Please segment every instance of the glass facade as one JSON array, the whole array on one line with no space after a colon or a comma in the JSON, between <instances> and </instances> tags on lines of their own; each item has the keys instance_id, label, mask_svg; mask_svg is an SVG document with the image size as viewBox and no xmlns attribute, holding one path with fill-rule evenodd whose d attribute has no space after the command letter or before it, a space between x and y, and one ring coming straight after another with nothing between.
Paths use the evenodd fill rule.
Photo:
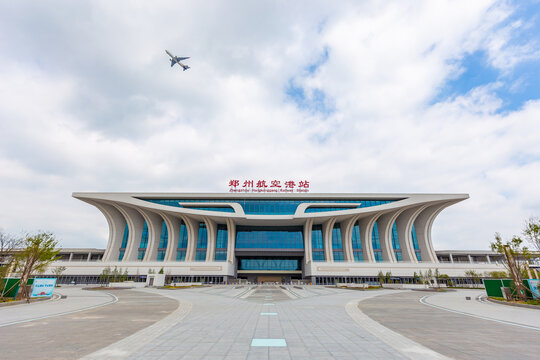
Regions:
<instances>
[{"instance_id":1,"label":"glass facade","mask_svg":"<svg viewBox=\"0 0 540 360\"><path fill-rule=\"evenodd\" d=\"M262 249L303 249L303 226L285 226L281 227L259 226L237 226L236 242L235 247L238 249L253 249L257 248Z\"/></svg>"},{"instance_id":2,"label":"glass facade","mask_svg":"<svg viewBox=\"0 0 540 360\"><path fill-rule=\"evenodd\" d=\"M413 242L413 248L415 252L416 257L418 261L422 261L421 258L421 252L419 248L416 231L415 228L414 224L413 224L411 232L412 244Z\"/></svg>"},{"instance_id":3,"label":"glass facade","mask_svg":"<svg viewBox=\"0 0 540 360\"><path fill-rule=\"evenodd\" d=\"M196 261L205 261L206 259L206 255L208 240L208 233L207 228L205 223L199 223L199 227L197 245L195 260Z\"/></svg>"},{"instance_id":4,"label":"glass facade","mask_svg":"<svg viewBox=\"0 0 540 360\"><path fill-rule=\"evenodd\" d=\"M332 248L334 261L341 262L339 261L344 261L343 247L342 242L342 238L341 233L340 224L334 224L332 231Z\"/></svg>"},{"instance_id":5,"label":"glass facade","mask_svg":"<svg viewBox=\"0 0 540 360\"><path fill-rule=\"evenodd\" d=\"M313 225L311 234L312 254L312 260L315 262L321 261L325 261L324 247L322 231L322 225Z\"/></svg>"},{"instance_id":6,"label":"glass facade","mask_svg":"<svg viewBox=\"0 0 540 360\"><path fill-rule=\"evenodd\" d=\"M149 237L148 231L148 227L146 222L145 220L143 227L140 244L139 247L137 260L143 260L144 258L148 242L148 235Z\"/></svg>"},{"instance_id":7,"label":"glass facade","mask_svg":"<svg viewBox=\"0 0 540 360\"><path fill-rule=\"evenodd\" d=\"M301 270L301 265L299 259L281 258L277 258L274 257L270 258L262 258L244 259L240 259L239 264L238 270L260 270L291 271L296 271Z\"/></svg>"},{"instance_id":8,"label":"glass facade","mask_svg":"<svg viewBox=\"0 0 540 360\"><path fill-rule=\"evenodd\" d=\"M394 221L392 228L392 230L391 234L393 250L397 261L402 261L402 253L400 247L396 221L395 223Z\"/></svg>"},{"instance_id":9,"label":"glass facade","mask_svg":"<svg viewBox=\"0 0 540 360\"><path fill-rule=\"evenodd\" d=\"M160 239L157 255L157 261L163 261L165 257L167 245L168 245L168 230L165 221L162 221L162 225Z\"/></svg>"},{"instance_id":10,"label":"glass facade","mask_svg":"<svg viewBox=\"0 0 540 360\"><path fill-rule=\"evenodd\" d=\"M361 238L360 229L358 224L353 225L352 234L352 245L354 261L359 262L363 261L363 254L362 249Z\"/></svg>"},{"instance_id":11,"label":"glass facade","mask_svg":"<svg viewBox=\"0 0 540 360\"><path fill-rule=\"evenodd\" d=\"M127 246L129 235L129 228L127 223L126 221L124 232L122 241L121 246L119 252L119 256L118 260L120 261L124 259L123 258L125 254L125 250Z\"/></svg>"},{"instance_id":12,"label":"glass facade","mask_svg":"<svg viewBox=\"0 0 540 360\"><path fill-rule=\"evenodd\" d=\"M303 203L361 203L360 208L375 206L393 202L401 200L402 199L382 200L373 200L353 199L349 200L319 199L285 200L262 200L246 199L140 199L146 201L167 206L184 207L178 203L187 203L191 202L206 203L210 202L215 203L227 202L240 204L247 215L294 215L298 206ZM207 207L207 208L196 206L196 208L201 210L208 209L212 211L233 212L234 210L230 207ZM332 211L343 210L343 208L326 208L326 210L319 210L316 208L308 208L306 212ZM195 208L195 206L188 206L190 207Z\"/></svg>"},{"instance_id":13,"label":"glass facade","mask_svg":"<svg viewBox=\"0 0 540 360\"><path fill-rule=\"evenodd\" d=\"M217 227L216 246L215 257L215 261L226 261L227 259L228 232L227 225L218 224Z\"/></svg>"},{"instance_id":14,"label":"glass facade","mask_svg":"<svg viewBox=\"0 0 540 360\"><path fill-rule=\"evenodd\" d=\"M372 231L372 244L374 253L374 257L376 262L383 262L382 253L380 242L380 239L378 227L378 223L376 222L375 221Z\"/></svg>"},{"instance_id":15,"label":"glass facade","mask_svg":"<svg viewBox=\"0 0 540 360\"><path fill-rule=\"evenodd\" d=\"M188 243L188 233L187 228L183 221L181 221L180 226L179 236L177 250L176 260L179 261L185 261L186 254Z\"/></svg>"}]
</instances>

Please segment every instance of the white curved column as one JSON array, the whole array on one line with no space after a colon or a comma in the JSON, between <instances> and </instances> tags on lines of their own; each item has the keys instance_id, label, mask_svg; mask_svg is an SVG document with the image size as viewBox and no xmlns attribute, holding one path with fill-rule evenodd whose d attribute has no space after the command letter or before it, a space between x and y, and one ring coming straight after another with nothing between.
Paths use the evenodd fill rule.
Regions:
<instances>
[{"instance_id":1,"label":"white curved column","mask_svg":"<svg viewBox=\"0 0 540 360\"><path fill-rule=\"evenodd\" d=\"M236 225L232 219L228 218L227 219L227 230L228 235L227 250L227 262L232 263L236 262L235 261L235 251L236 229Z\"/></svg>"},{"instance_id":2,"label":"white curved column","mask_svg":"<svg viewBox=\"0 0 540 360\"><path fill-rule=\"evenodd\" d=\"M391 233L394 222L398 216L402 211L394 211L394 212L383 214L378 220L379 237L380 237L383 261L396 262L394 251L392 244Z\"/></svg>"},{"instance_id":3,"label":"white curved column","mask_svg":"<svg viewBox=\"0 0 540 360\"><path fill-rule=\"evenodd\" d=\"M340 223L341 229L342 241L344 256L344 262L354 262L354 258L352 244L352 231L355 223L359 216L354 217L346 220Z\"/></svg>"},{"instance_id":4,"label":"white curved column","mask_svg":"<svg viewBox=\"0 0 540 360\"><path fill-rule=\"evenodd\" d=\"M206 217L204 217L204 221L206 225L207 229L207 243L206 260L207 262L211 262L215 260L215 253L217 233L217 223Z\"/></svg>"},{"instance_id":5,"label":"white curved column","mask_svg":"<svg viewBox=\"0 0 540 360\"><path fill-rule=\"evenodd\" d=\"M195 260L195 255L197 243L199 226L199 221L196 221L188 217L185 217L184 221L188 231L188 246L186 250L186 262L193 261Z\"/></svg>"},{"instance_id":6,"label":"white curved column","mask_svg":"<svg viewBox=\"0 0 540 360\"><path fill-rule=\"evenodd\" d=\"M148 241L143 261L157 261L157 251L161 235L162 223L163 220L160 215L146 210L138 209L138 210L146 221L148 229Z\"/></svg>"},{"instance_id":7,"label":"white curved column","mask_svg":"<svg viewBox=\"0 0 540 360\"><path fill-rule=\"evenodd\" d=\"M363 257L365 262L375 262L374 251L373 249L372 236L373 227L379 216L379 213L373 215L362 218L359 221L360 232L362 244Z\"/></svg>"},{"instance_id":8,"label":"white curved column","mask_svg":"<svg viewBox=\"0 0 540 360\"><path fill-rule=\"evenodd\" d=\"M177 217L165 213L159 212L165 222L167 227L168 235L168 241L167 248L164 261L176 261L176 251L178 246L178 242L180 231L180 221L182 220Z\"/></svg>"},{"instance_id":9,"label":"white curved column","mask_svg":"<svg viewBox=\"0 0 540 360\"><path fill-rule=\"evenodd\" d=\"M333 256L332 241L332 232L334 224L335 224L336 220L335 218L331 218L331 219L322 224L323 240L324 244L325 260L327 262L334 262Z\"/></svg>"},{"instance_id":10,"label":"white curved column","mask_svg":"<svg viewBox=\"0 0 540 360\"><path fill-rule=\"evenodd\" d=\"M400 246L402 253L403 261L418 263L413 245L411 233L412 231L412 227L416 218L428 205L423 205L412 208L406 210L398 216L396 220L396 224Z\"/></svg>"},{"instance_id":11,"label":"white curved column","mask_svg":"<svg viewBox=\"0 0 540 360\"><path fill-rule=\"evenodd\" d=\"M309 217L304 225L304 264L308 264L312 262L312 249L311 238L313 219Z\"/></svg>"},{"instance_id":12,"label":"white curved column","mask_svg":"<svg viewBox=\"0 0 540 360\"><path fill-rule=\"evenodd\" d=\"M417 234L417 238L421 254L422 262L431 262L438 263L438 260L432 244L431 233L431 229L434 221L438 214L445 208L459 201L452 201L443 203L439 203L428 207L420 213L414 223Z\"/></svg>"},{"instance_id":13,"label":"white curved column","mask_svg":"<svg viewBox=\"0 0 540 360\"><path fill-rule=\"evenodd\" d=\"M87 202L95 206L105 217L109 226L109 237L106 249L103 256L103 261L118 261L119 255L119 250L122 243L126 222L124 216L113 206L108 204L95 201L85 200Z\"/></svg>"},{"instance_id":14,"label":"white curved column","mask_svg":"<svg viewBox=\"0 0 540 360\"><path fill-rule=\"evenodd\" d=\"M129 231L129 235L127 247L122 261L136 261L138 256L138 251L141 239L143 229L144 225L144 219L140 213L136 210L130 207L117 204L112 205L123 215L127 222Z\"/></svg>"}]
</instances>

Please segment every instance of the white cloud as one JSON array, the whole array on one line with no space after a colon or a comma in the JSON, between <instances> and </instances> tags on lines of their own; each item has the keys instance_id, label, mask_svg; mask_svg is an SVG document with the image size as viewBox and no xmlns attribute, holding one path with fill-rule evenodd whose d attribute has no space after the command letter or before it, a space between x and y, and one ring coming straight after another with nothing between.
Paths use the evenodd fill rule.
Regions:
<instances>
[{"instance_id":1,"label":"white cloud","mask_svg":"<svg viewBox=\"0 0 540 360\"><path fill-rule=\"evenodd\" d=\"M438 104L429 105L441 87L460 70L460 59L490 43L490 49L511 48L511 32L494 32L513 10L507 5L488 1L407 3L398 1L389 3L297 4L265 2L203 5L96 3L28 8L18 5L0 12L0 32L13 34L0 44L0 120L4 139L0 145L0 187L2 227L12 231L47 228L56 232L65 246L105 246L108 226L99 211L70 197L72 191L225 191L229 178L308 178L315 192L469 192L472 198L444 211L434 226L435 248L486 248L496 230L508 235L518 232L523 220L540 212L538 186L540 150L538 143L540 103L533 100L522 109L502 115L496 112L501 103L491 84ZM292 79L309 93L316 89L323 91L335 110L329 115L297 108L284 92ZM164 49L191 57L189 72L169 67ZM329 57L312 74L305 69L319 60L326 47ZM510 55L493 50L500 62ZM503 46L494 46L498 35Z\"/></svg>"}]
</instances>

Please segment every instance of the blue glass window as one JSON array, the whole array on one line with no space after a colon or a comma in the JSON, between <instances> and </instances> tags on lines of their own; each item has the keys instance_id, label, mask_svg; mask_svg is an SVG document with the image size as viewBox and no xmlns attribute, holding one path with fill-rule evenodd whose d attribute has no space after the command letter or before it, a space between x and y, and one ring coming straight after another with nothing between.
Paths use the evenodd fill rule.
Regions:
<instances>
[{"instance_id":1,"label":"blue glass window","mask_svg":"<svg viewBox=\"0 0 540 360\"><path fill-rule=\"evenodd\" d=\"M237 226L236 243L236 249L248 248L271 249L303 249L303 226L285 226L281 227L259 226Z\"/></svg>"},{"instance_id":2,"label":"blue glass window","mask_svg":"<svg viewBox=\"0 0 540 360\"><path fill-rule=\"evenodd\" d=\"M143 227L140 244L139 248L143 248L146 249L148 242L148 235L149 237L148 231L148 227L146 222L145 220Z\"/></svg>"},{"instance_id":3,"label":"blue glass window","mask_svg":"<svg viewBox=\"0 0 540 360\"><path fill-rule=\"evenodd\" d=\"M162 221L162 225L160 239L157 255L157 261L163 261L165 257L167 245L168 245L168 230L165 221Z\"/></svg>"},{"instance_id":4,"label":"blue glass window","mask_svg":"<svg viewBox=\"0 0 540 360\"><path fill-rule=\"evenodd\" d=\"M121 246L119 250L119 255L118 259L119 261L123 260L123 258L125 254L125 250L127 246L129 235L129 228L127 223L126 221L124 232L122 241Z\"/></svg>"},{"instance_id":5,"label":"blue glass window","mask_svg":"<svg viewBox=\"0 0 540 360\"><path fill-rule=\"evenodd\" d=\"M421 258L421 252L419 248L416 231L415 228L414 224L413 224L411 232L411 235L413 246L415 253L416 257L418 261L422 261Z\"/></svg>"},{"instance_id":6,"label":"blue glass window","mask_svg":"<svg viewBox=\"0 0 540 360\"><path fill-rule=\"evenodd\" d=\"M146 250L140 250L138 251L138 255L137 259L139 260L143 260L144 259L145 251Z\"/></svg>"},{"instance_id":7,"label":"blue glass window","mask_svg":"<svg viewBox=\"0 0 540 360\"><path fill-rule=\"evenodd\" d=\"M220 250L216 250L215 255L215 261L226 261L227 259L227 251Z\"/></svg>"},{"instance_id":8,"label":"blue glass window","mask_svg":"<svg viewBox=\"0 0 540 360\"><path fill-rule=\"evenodd\" d=\"M325 258L324 251L313 251L312 253L312 257L314 262L318 262L325 261Z\"/></svg>"},{"instance_id":9,"label":"blue glass window","mask_svg":"<svg viewBox=\"0 0 540 360\"><path fill-rule=\"evenodd\" d=\"M240 204L246 214L269 215L291 215L295 214L297 207L303 203L334 203L338 204L355 203L361 203L360 208L375 206L402 200L402 199L369 200L357 199L344 200L326 199L297 199L293 200L243 199L140 199L162 205L179 207L183 207L180 203L220 203L224 202ZM235 211L229 207L202 207L198 205L189 205L185 204L184 207L187 207L201 210L205 210L227 212ZM344 208L336 207L316 208L318 207L308 207L305 212L337 211L344 210Z\"/></svg>"},{"instance_id":10,"label":"blue glass window","mask_svg":"<svg viewBox=\"0 0 540 360\"><path fill-rule=\"evenodd\" d=\"M391 234L393 248L395 257L397 261L402 261L402 253L400 249L397 227L396 222L394 222L392 228L392 236Z\"/></svg>"},{"instance_id":11,"label":"blue glass window","mask_svg":"<svg viewBox=\"0 0 540 360\"><path fill-rule=\"evenodd\" d=\"M313 225L312 228L311 238L312 248L312 257L313 261L325 261L324 247L322 229L322 225Z\"/></svg>"},{"instance_id":12,"label":"blue glass window","mask_svg":"<svg viewBox=\"0 0 540 360\"><path fill-rule=\"evenodd\" d=\"M205 223L199 223L199 228L197 244L196 256L195 260L198 261L205 261L206 259L206 252L208 241L208 235L207 228Z\"/></svg>"},{"instance_id":13,"label":"blue glass window","mask_svg":"<svg viewBox=\"0 0 540 360\"><path fill-rule=\"evenodd\" d=\"M158 250L157 255L157 261L163 261L165 257L166 251L162 250Z\"/></svg>"},{"instance_id":14,"label":"blue glass window","mask_svg":"<svg viewBox=\"0 0 540 360\"><path fill-rule=\"evenodd\" d=\"M206 250L196 250L196 256L195 261L205 261L206 259Z\"/></svg>"},{"instance_id":15,"label":"blue glass window","mask_svg":"<svg viewBox=\"0 0 540 360\"><path fill-rule=\"evenodd\" d=\"M299 259L281 258L256 258L254 259L240 259L239 264L239 270L265 270L288 271L294 271L301 270L300 263Z\"/></svg>"},{"instance_id":16,"label":"blue glass window","mask_svg":"<svg viewBox=\"0 0 540 360\"><path fill-rule=\"evenodd\" d=\"M159 246L158 248L162 249L166 249L168 244L168 230L165 222L163 221L162 220L162 224L161 233Z\"/></svg>"},{"instance_id":17,"label":"blue glass window","mask_svg":"<svg viewBox=\"0 0 540 360\"><path fill-rule=\"evenodd\" d=\"M186 250L177 250L177 255L176 260L179 261L185 261L186 254Z\"/></svg>"},{"instance_id":18,"label":"blue glass window","mask_svg":"<svg viewBox=\"0 0 540 360\"><path fill-rule=\"evenodd\" d=\"M138 256L137 259L139 260L143 260L144 258L148 242L148 235L149 237L148 231L148 227L146 222L145 220L143 227L140 244L138 252Z\"/></svg>"},{"instance_id":19,"label":"blue glass window","mask_svg":"<svg viewBox=\"0 0 540 360\"><path fill-rule=\"evenodd\" d=\"M186 253L188 242L188 233L187 228L183 221L180 222L180 227L178 243L176 260L179 261L185 261Z\"/></svg>"},{"instance_id":20,"label":"blue glass window","mask_svg":"<svg viewBox=\"0 0 540 360\"><path fill-rule=\"evenodd\" d=\"M375 222L373 227L372 234L372 244L374 253L374 257L376 262L382 262L383 260L382 256L382 252L380 244L380 240L378 227L378 223L376 222Z\"/></svg>"},{"instance_id":21,"label":"blue glass window","mask_svg":"<svg viewBox=\"0 0 540 360\"><path fill-rule=\"evenodd\" d=\"M124 248L124 250L127 246L129 235L129 228L127 223L126 222L125 226L123 238L121 246L121 248Z\"/></svg>"},{"instance_id":22,"label":"blue glass window","mask_svg":"<svg viewBox=\"0 0 540 360\"><path fill-rule=\"evenodd\" d=\"M218 224L217 229L216 244L215 261L226 261L227 259L228 234L227 225Z\"/></svg>"},{"instance_id":23,"label":"blue glass window","mask_svg":"<svg viewBox=\"0 0 540 360\"><path fill-rule=\"evenodd\" d=\"M400 249L399 240L398 235L396 222L395 221L392 227L392 236L391 234L393 249L396 250Z\"/></svg>"},{"instance_id":24,"label":"blue glass window","mask_svg":"<svg viewBox=\"0 0 540 360\"><path fill-rule=\"evenodd\" d=\"M333 255L334 261L343 261L344 259L341 233L340 224L334 224L332 231L332 243Z\"/></svg>"},{"instance_id":25,"label":"blue glass window","mask_svg":"<svg viewBox=\"0 0 540 360\"><path fill-rule=\"evenodd\" d=\"M363 261L363 255L362 248L360 231L358 223L353 226L352 233L352 241L353 255L355 262L359 262Z\"/></svg>"}]
</instances>

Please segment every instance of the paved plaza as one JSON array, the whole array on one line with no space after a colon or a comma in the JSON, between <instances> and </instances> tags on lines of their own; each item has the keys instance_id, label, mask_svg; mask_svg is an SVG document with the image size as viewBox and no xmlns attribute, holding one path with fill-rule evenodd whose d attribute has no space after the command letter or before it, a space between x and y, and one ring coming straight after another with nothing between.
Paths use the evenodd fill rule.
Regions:
<instances>
[{"instance_id":1,"label":"paved plaza","mask_svg":"<svg viewBox=\"0 0 540 360\"><path fill-rule=\"evenodd\" d=\"M475 299L484 291L474 290L440 293L392 290L351 290L320 286L234 286L230 285L175 290L161 289L118 290L105 292L87 291L76 288L58 289L68 294L68 298L39 303L0 308L0 335L3 351L7 358L96 359L446 359L504 359L508 358L535 359L540 350L537 339L540 334L540 311L481 302Z\"/></svg>"}]
</instances>

